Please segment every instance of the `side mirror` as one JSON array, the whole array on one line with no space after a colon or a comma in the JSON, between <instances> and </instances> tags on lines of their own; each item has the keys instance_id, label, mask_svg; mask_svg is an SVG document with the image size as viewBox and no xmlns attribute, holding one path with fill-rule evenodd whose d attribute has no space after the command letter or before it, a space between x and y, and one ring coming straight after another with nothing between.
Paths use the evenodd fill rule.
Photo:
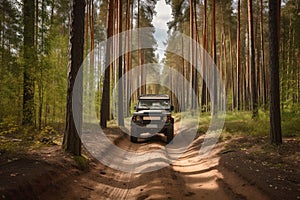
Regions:
<instances>
[{"instance_id":1,"label":"side mirror","mask_svg":"<svg viewBox=\"0 0 300 200\"><path fill-rule=\"evenodd\" d=\"M174 111L174 107L175 106L171 105L170 110L173 111Z\"/></svg>"},{"instance_id":2,"label":"side mirror","mask_svg":"<svg viewBox=\"0 0 300 200\"><path fill-rule=\"evenodd\" d=\"M135 104L134 109L136 112L137 110L137 106Z\"/></svg>"}]
</instances>

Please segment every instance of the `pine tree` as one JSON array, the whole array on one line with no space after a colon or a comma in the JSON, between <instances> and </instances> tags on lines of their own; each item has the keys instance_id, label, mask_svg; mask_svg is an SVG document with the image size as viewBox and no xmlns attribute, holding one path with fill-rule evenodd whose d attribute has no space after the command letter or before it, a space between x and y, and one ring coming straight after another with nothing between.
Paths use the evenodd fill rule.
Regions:
<instances>
[{"instance_id":1,"label":"pine tree","mask_svg":"<svg viewBox=\"0 0 300 200\"><path fill-rule=\"evenodd\" d=\"M280 102L279 79L279 54L278 56L279 48L279 43L278 36L279 38L278 28L280 25L278 22L279 9L278 8L278 2L273 0L269 0L269 26L270 56L269 60L270 66L270 131L271 143L276 144L281 144L282 142L281 125Z\"/></svg>"},{"instance_id":2,"label":"pine tree","mask_svg":"<svg viewBox=\"0 0 300 200\"><path fill-rule=\"evenodd\" d=\"M70 34L70 57L69 63L68 86L67 96L66 117L66 128L63 140L63 148L67 151L75 155L81 155L81 141L79 135L81 130L77 130L76 127L81 128L81 124L79 124L75 125L72 106L73 102L72 101L73 96L75 95L74 92L77 92L76 97L82 98L82 91L79 89L73 92L75 80L77 76L81 76L83 75L78 73L83 61L84 39L85 2L81 0L73 0L72 4ZM78 107L77 113L75 113L79 115L79 121L76 123L81 123L82 115L82 108ZM79 101L83 100L77 99Z\"/></svg>"},{"instance_id":3,"label":"pine tree","mask_svg":"<svg viewBox=\"0 0 300 200\"><path fill-rule=\"evenodd\" d=\"M24 20L24 34L23 32L24 40L24 54L23 56L24 62L23 95L23 117L22 124L25 125L33 126L35 121L34 100L34 80L33 73L35 65L36 58L35 39L34 22L35 24L35 4L34 0L24 0L24 6L23 10Z\"/></svg>"}]
</instances>

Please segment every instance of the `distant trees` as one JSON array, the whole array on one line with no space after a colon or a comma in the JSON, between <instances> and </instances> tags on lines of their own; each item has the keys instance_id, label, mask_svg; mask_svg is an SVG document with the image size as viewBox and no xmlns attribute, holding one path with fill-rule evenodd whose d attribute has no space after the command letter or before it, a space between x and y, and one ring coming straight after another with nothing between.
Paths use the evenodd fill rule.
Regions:
<instances>
[{"instance_id":1,"label":"distant trees","mask_svg":"<svg viewBox=\"0 0 300 200\"><path fill-rule=\"evenodd\" d=\"M172 67L190 82L193 89L197 95L197 99L191 99L191 90L187 89L190 85L179 83L177 78L169 71L162 71L166 76L164 80L172 89L177 90L181 94L177 98L171 93L172 99L181 103L181 111L195 110L195 103L201 99L201 111L206 112L212 111L212 100L207 89L213 81L208 79L206 83L196 72L195 67L182 57L186 50L190 51L191 60L197 61L196 54L197 49L192 45L184 44L183 39L175 35L175 31L179 31L197 41L213 58L219 70L219 74L214 74L224 80L227 93L227 109L252 111L255 116L260 108L265 110L269 105L273 108L273 103L280 98L280 109L285 113L299 108L300 98L300 18L298 14L300 10L300 1L287 0L281 5L277 2L282 15L278 15L278 36L271 35L272 41L267 37L274 23L267 23L267 16L274 13L269 12L268 2L261 0L221 0L205 0L201 1L189 0L166 0L172 9L173 20L168 22L169 30L168 48L176 48L181 50L181 56L166 52L164 64ZM0 1L0 84L1 107L0 121L12 121L17 124L29 125L41 129L48 125L60 128L64 126L66 115L65 109L68 80L66 76L68 60L68 45L69 37L68 26L70 22L69 15L70 6L67 1L60 0L54 1L13 0L9 1ZM102 41L124 30L141 27L149 27L153 29L142 36L152 48L132 51L134 45L143 46L143 40L131 32L127 33L125 40L115 39L106 48L102 46L95 56L90 58L90 73L95 72L95 77L91 78L97 86L97 108L101 127L107 127L106 122L112 118L110 111L114 105L112 103L112 90L121 76L138 65L158 62L155 52L156 42L152 22L155 11L156 1L146 0L122 0L100 1L88 0L85 12L85 55L94 50L94 47ZM137 95L142 93L159 92L147 85L148 77L145 72L140 72L135 83L127 79L120 88L119 103L123 99L136 99ZM99 77L100 70L96 72L94 65L104 66L109 65L103 77ZM129 52L115 60L111 60L112 54L125 49ZM203 77L211 73L211 66L203 66ZM138 88L132 96L132 89L139 83L145 86ZM273 38L278 37L278 51L274 46ZM279 95L272 81L279 85ZM124 118L120 114L129 112L120 110L119 119ZM276 80L276 73L280 73L279 80ZM178 103L174 109L179 112ZM278 52L278 61L274 53ZM177 44L170 44L175 40ZM277 63L272 59L274 55ZM160 72L154 72L157 76Z\"/></svg>"},{"instance_id":2,"label":"distant trees","mask_svg":"<svg viewBox=\"0 0 300 200\"><path fill-rule=\"evenodd\" d=\"M299 40L300 30L300 15L298 14L300 9L300 0L294 1L289 1L285 2L285 6L281 7L280 24L280 29L279 59L280 81L280 89L281 107L282 111L288 111L292 110L299 104L300 100L300 75L299 71L300 67L300 44Z\"/></svg>"},{"instance_id":3,"label":"distant trees","mask_svg":"<svg viewBox=\"0 0 300 200\"><path fill-rule=\"evenodd\" d=\"M22 1L13 0L9 1L0 1L0 73L0 95L1 99L0 104L1 109L0 116L0 123L8 121L12 124L19 125L24 125L41 129L48 125L61 129L65 116L66 79L65 75L67 71L66 67L68 58L67 54L68 50L68 12L65 11L69 9L68 2L62 1L36 1L26 0Z\"/></svg>"},{"instance_id":4,"label":"distant trees","mask_svg":"<svg viewBox=\"0 0 300 200\"><path fill-rule=\"evenodd\" d=\"M274 127L277 123L277 127L271 129L279 131L279 116L275 116L273 112L279 112L280 110L273 102L279 103L279 98L281 98L281 110L292 110L299 107L300 75L299 71L300 45L298 36L300 35L300 16L294 13L299 13L300 5L300 1L287 1L283 4L278 1L271 2L273 4L278 3L277 8L282 15L277 14L277 20L278 36L270 36L270 41L265 35L275 31L273 22L266 23L266 17L270 14L267 2L260 0L252 1L248 0L228 1L198 1L195 7L192 1L181 0L177 1L166 1L171 5L173 17L173 21L169 22L170 36L170 42L173 38L172 31L178 30L194 39L202 37L202 47L209 52L217 65L219 69L220 77L225 81L227 94L227 100L231 105L226 104L228 109L237 110L247 110L252 111L253 118L258 118L258 108L265 109L271 103L271 121L277 118L276 122L272 122ZM174 60L177 64L181 62L181 68L180 72L187 80L191 81L190 72L193 69L184 60L180 61L173 54L166 53L166 62L170 63ZM201 101L202 111L212 111L211 103L206 89L211 79L204 83L203 78L199 85L201 89ZM182 107L189 108L190 101L188 97L183 97L181 100ZM188 20L191 15L188 15L189 8L196 10L195 18ZM206 78L206 73L213 69L208 66L203 66L203 76ZM280 43L277 50L275 49L272 37L276 37ZM192 23L198 24L197 28L202 31L193 32L195 29ZM183 90L184 95L189 97L189 90ZM270 51L266 51L266 47L270 47ZM280 143L278 137L275 143ZM216 9L215 19L214 23L214 12ZM207 16L211 17L211 20L207 20ZM270 135L277 135L280 139L279 133ZM181 45L182 50L187 48ZM273 62L264 62L268 59ZM174 63L174 68L179 68ZM279 95L278 91L278 87L281 92ZM276 20L275 15L272 20ZM211 40L211 44L206 42ZM210 31L207 27L211 27ZM277 55L273 54L277 51ZM277 75L281 72L281 76Z\"/></svg>"},{"instance_id":5,"label":"distant trees","mask_svg":"<svg viewBox=\"0 0 300 200\"><path fill-rule=\"evenodd\" d=\"M20 23L24 17L22 10L22 6L15 1L0 1L0 99L1 97L0 105L1 109L0 116L0 121L8 120L12 123L14 122L20 124L22 123L23 103L23 78L24 74L23 65L20 61L24 54L22 54L21 49L24 44L23 39L22 25Z\"/></svg>"},{"instance_id":6,"label":"distant trees","mask_svg":"<svg viewBox=\"0 0 300 200\"><path fill-rule=\"evenodd\" d=\"M125 82L121 79L122 75L135 66L141 66L148 63L155 63L156 59L154 51L156 43L154 36L153 37L154 31L152 21L155 12L154 10L156 1L142 1L138 0L134 1L130 0L104 2L109 3L108 7L107 24L105 62L104 66L106 66L103 83L101 104L100 113L100 124L103 128L107 127L107 121L112 119L111 107L118 112L118 124L122 126L123 125L124 115L130 111L123 111L123 103L124 99L133 100L137 98L137 96L143 93L149 93L149 89L147 86L146 71L142 71L145 69L138 70L139 72L136 76L135 81L126 79ZM111 97L111 89L109 88L116 86L118 80L119 81L117 99L118 97L118 104L112 104ZM120 55L116 60L111 60L125 49L130 50L134 44L137 50L131 51L124 55ZM123 31L123 29L128 31L125 35L124 33L125 43L122 39L120 34L119 37L111 37ZM131 88L137 85L142 85L135 91L131 91ZM148 28L146 32L141 33L140 28ZM133 35L132 28L137 28L136 35ZM149 45L154 47L152 48L145 48L145 46L149 47ZM124 20L124 13L126 16L126 20ZM103 12L106 12L104 7Z\"/></svg>"},{"instance_id":7,"label":"distant trees","mask_svg":"<svg viewBox=\"0 0 300 200\"><path fill-rule=\"evenodd\" d=\"M178 30L187 35L191 35L195 40L202 37L202 45L211 55L219 69L220 77L226 82L227 102L231 102L231 106L227 105L228 108L235 110L252 110L254 119L258 114L259 107L265 108L269 103L269 95L268 91L270 87L269 81L270 77L268 74L269 68L269 64L264 61L269 57L269 52L264 51L269 44L265 37L268 25L265 19L268 12L267 3L259 0L255 1L237 0L239 1L197 1L196 6L192 5L193 1L182 0L178 1L168 1L172 8L173 20L169 23L170 33L174 30ZM295 23L299 17L293 14L286 13L296 13L299 8L299 2L287 1L282 8L284 15L279 18L283 21L282 24L285 28L281 29L282 35L281 40L285 41L281 46L279 50L280 56L280 69L284 71L280 85L283 93L280 97L286 100L282 102L282 108L290 102L297 102L299 79L296 70L297 44L294 33L299 29ZM211 110L210 104L207 101L211 100L206 96L207 83L200 81L199 87L202 91L201 96L201 102L202 110ZM182 64L182 74L189 80L189 68L184 61ZM193 21L188 21L190 14L188 14L189 8L194 9L196 13ZM216 11L215 17L216 25L214 36L214 21L213 19L214 7ZM211 69L207 66L203 66L205 74ZM192 28L191 23L197 24L196 28ZM192 35L188 32L191 28L194 30ZM187 98L185 104L188 106L189 102ZM214 49L216 49L216 56L214 56ZM207 20L208 15L212 20ZM211 31L206 28L211 26ZM214 48L214 37L216 40ZM288 46L292 48L283 48ZM198 28L199 31L194 31Z\"/></svg>"}]
</instances>

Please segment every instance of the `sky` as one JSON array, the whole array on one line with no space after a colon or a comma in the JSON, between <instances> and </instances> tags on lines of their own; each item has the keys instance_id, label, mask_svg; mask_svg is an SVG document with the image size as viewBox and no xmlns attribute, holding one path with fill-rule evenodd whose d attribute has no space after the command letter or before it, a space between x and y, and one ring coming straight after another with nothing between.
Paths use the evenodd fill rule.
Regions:
<instances>
[{"instance_id":1,"label":"sky","mask_svg":"<svg viewBox=\"0 0 300 200\"><path fill-rule=\"evenodd\" d=\"M162 43L165 42L166 42L168 36L167 31L168 31L167 22L169 22L172 18L170 5L166 5L165 0L159 0L156 5L155 9L157 13L156 14L153 19L153 24L156 30L154 35L157 41L158 45L158 49L156 53L160 54L159 55L159 59L161 60L162 59L164 55L164 51L166 48L166 46Z\"/></svg>"}]
</instances>

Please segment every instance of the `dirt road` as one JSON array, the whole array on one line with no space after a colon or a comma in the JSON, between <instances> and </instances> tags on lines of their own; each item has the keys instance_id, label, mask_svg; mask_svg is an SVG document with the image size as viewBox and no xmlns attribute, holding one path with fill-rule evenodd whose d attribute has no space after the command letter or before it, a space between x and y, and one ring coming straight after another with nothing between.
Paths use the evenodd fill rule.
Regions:
<instances>
[{"instance_id":1,"label":"dirt road","mask_svg":"<svg viewBox=\"0 0 300 200\"><path fill-rule=\"evenodd\" d=\"M225 169L218 166L219 156L222 149L222 144L217 145L210 157L199 160L198 153L202 139L200 136L189 148L187 152L178 160L167 167L151 172L134 174L115 170L108 167L99 162L93 162L89 172L65 178L59 185L50 185L43 193L38 196L39 199L140 199L138 200L147 199L269 199L253 186L237 176L237 175ZM118 146L129 151L147 151L158 148L166 144L159 138L155 138L151 141L134 144L130 142L128 136L116 130L110 130L108 135L113 141L117 141Z\"/></svg>"}]
</instances>

